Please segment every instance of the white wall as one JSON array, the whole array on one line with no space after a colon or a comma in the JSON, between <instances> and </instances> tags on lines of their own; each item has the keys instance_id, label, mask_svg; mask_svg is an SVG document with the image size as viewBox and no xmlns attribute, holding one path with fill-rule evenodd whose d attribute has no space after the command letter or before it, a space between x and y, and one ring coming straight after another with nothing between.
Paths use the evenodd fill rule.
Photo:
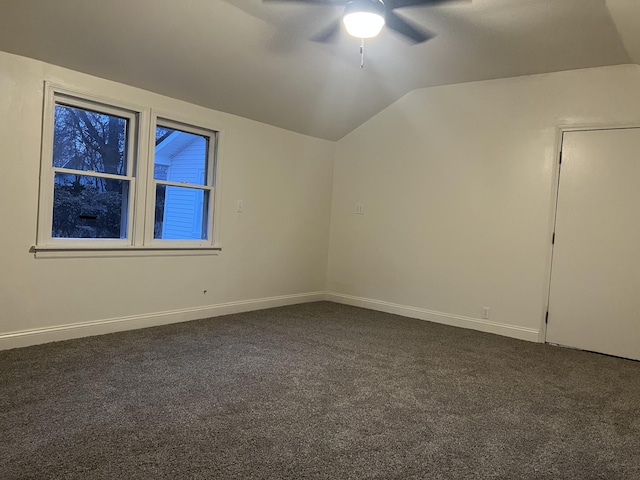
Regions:
<instances>
[{"instance_id":1,"label":"white wall","mask_svg":"<svg viewBox=\"0 0 640 480\"><path fill-rule=\"evenodd\" d=\"M542 338L550 255L550 244L559 125L640 125L640 66L620 66L424 89L413 92L334 144L36 61L0 52L0 349L8 347L321 298L327 289L328 299L533 340ZM44 80L146 106L223 128L221 227L221 255L111 258L35 258L28 250L35 243ZM489 321L480 319L482 305L492 308ZM245 213L235 213L236 199L244 200ZM365 215L354 215L355 203L364 203Z\"/></svg>"},{"instance_id":2,"label":"white wall","mask_svg":"<svg viewBox=\"0 0 640 480\"><path fill-rule=\"evenodd\" d=\"M640 66L630 65L422 89L410 93L337 143L327 288L334 300L532 340L544 339L543 322L547 295L559 125L640 124ZM489 321L480 319L483 305L491 307ZM355 203L364 203L365 215L354 215Z\"/></svg>"},{"instance_id":3,"label":"white wall","mask_svg":"<svg viewBox=\"0 0 640 480\"><path fill-rule=\"evenodd\" d=\"M334 143L297 134L238 117L206 109L155 94L28 59L0 52L0 296L0 349L61 338L202 317L232 311L321 298L326 276ZM220 255L111 258L35 258L29 251L36 239L43 91L45 79L90 93L174 113L195 123L214 124L224 129L221 175L222 194L221 239L223 250ZM236 199L244 200L244 213L235 213ZM83 328L72 328L87 322L97 322Z\"/></svg>"}]
</instances>

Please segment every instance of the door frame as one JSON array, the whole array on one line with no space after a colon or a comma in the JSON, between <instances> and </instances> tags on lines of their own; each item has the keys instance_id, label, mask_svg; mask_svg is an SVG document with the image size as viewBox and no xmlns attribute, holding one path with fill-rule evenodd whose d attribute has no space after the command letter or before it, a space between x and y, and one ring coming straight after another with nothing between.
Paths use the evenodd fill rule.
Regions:
<instances>
[{"instance_id":1,"label":"door frame","mask_svg":"<svg viewBox=\"0 0 640 480\"><path fill-rule=\"evenodd\" d=\"M553 265L553 254L554 248L553 241L553 237L555 230L557 215L561 167L561 157L565 132L590 131L615 130L638 129L640 125L637 121L627 121L618 123L607 122L597 123L599 122L579 124L560 124L556 126L556 136L553 160L551 180L551 196L549 204L550 208L548 217L547 238L548 245L547 258L545 267L546 277L544 281L542 308L540 321L539 338L539 343L547 343L547 316L549 308L549 302L551 290L551 280Z\"/></svg>"}]
</instances>

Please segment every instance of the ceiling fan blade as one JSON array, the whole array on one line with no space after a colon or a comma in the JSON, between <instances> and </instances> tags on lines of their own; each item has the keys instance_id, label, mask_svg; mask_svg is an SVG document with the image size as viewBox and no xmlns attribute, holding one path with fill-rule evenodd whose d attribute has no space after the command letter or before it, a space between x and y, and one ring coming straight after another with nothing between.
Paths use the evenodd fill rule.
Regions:
<instances>
[{"instance_id":1,"label":"ceiling fan blade","mask_svg":"<svg viewBox=\"0 0 640 480\"><path fill-rule=\"evenodd\" d=\"M342 18L338 18L328 26L324 29L312 37L311 40L315 42L325 43L329 43L333 42L337 39L341 29Z\"/></svg>"},{"instance_id":2,"label":"ceiling fan blade","mask_svg":"<svg viewBox=\"0 0 640 480\"><path fill-rule=\"evenodd\" d=\"M385 23L387 27L399 33L409 40L414 43L422 43L436 36L435 34L416 26L412 25L407 21L403 19L391 11L387 11L385 19Z\"/></svg>"},{"instance_id":3,"label":"ceiling fan blade","mask_svg":"<svg viewBox=\"0 0 640 480\"><path fill-rule=\"evenodd\" d=\"M386 0L385 5L391 10L398 8L410 7L417 6L428 6L441 4L458 2L464 0Z\"/></svg>"}]
</instances>

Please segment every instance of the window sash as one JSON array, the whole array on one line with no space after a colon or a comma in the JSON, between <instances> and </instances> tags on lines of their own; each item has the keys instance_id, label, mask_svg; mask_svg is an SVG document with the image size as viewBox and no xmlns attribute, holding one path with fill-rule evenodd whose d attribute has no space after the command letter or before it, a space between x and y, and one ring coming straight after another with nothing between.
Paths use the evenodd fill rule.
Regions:
<instances>
[{"instance_id":1,"label":"window sash","mask_svg":"<svg viewBox=\"0 0 640 480\"><path fill-rule=\"evenodd\" d=\"M217 165L218 131L197 127L179 120L174 120L154 112L151 123L151 132L149 146L148 180L147 187L150 208L148 208L146 219L145 238L145 244L154 247L164 246L170 248L183 246L187 247L194 246L211 247L217 244L215 233L215 204L216 190L215 186ZM188 240L160 239L154 238L156 193L158 185L192 188L208 192L206 205L207 213L207 225L206 238L199 240ZM205 185L183 182L177 182L154 179L155 155L155 131L157 127L164 127L205 137L207 141L206 150L205 173Z\"/></svg>"},{"instance_id":2,"label":"window sash","mask_svg":"<svg viewBox=\"0 0 640 480\"><path fill-rule=\"evenodd\" d=\"M52 225L50 231L53 240L57 241L64 240L81 240L94 242L99 241L127 240L129 235L132 212L132 207L130 203L131 195L130 190L134 188L134 182L123 177L114 178L119 183L122 196L118 210L119 212L119 231L118 236L78 237L54 236L55 222L56 215L55 206L55 198L58 193L63 194L64 190L56 191L56 186L59 185L55 180L58 172L54 174L54 185L53 189L54 209L52 212ZM71 226L75 230L84 230L92 228L97 232L101 230L108 230L108 226L103 222L106 220L99 221L99 215L86 213L96 211L109 214L107 205L102 204L102 200L108 200L109 196L108 193L117 193L117 191L106 191L101 191L94 199L97 203L71 206L71 211L67 211L66 214L79 210L78 220L85 220L85 222L77 221ZM106 177L89 174L69 173L65 172L60 174L65 176L89 178L94 181ZM95 225L86 225L87 221L96 221ZM60 213L65 214L64 210ZM108 195L100 197L103 194Z\"/></svg>"},{"instance_id":3,"label":"window sash","mask_svg":"<svg viewBox=\"0 0 640 480\"><path fill-rule=\"evenodd\" d=\"M136 121L136 113L128 111L124 109L119 109L109 105L98 104L93 102L63 95L54 94L54 100L52 124L52 128L55 129L55 108L58 106L75 108L94 113L104 115L120 118L127 120L125 134L126 143L127 142L124 161L126 168L122 175L133 176L134 169L136 164L135 151L135 137L137 128ZM53 166L53 162L49 163L52 168L61 168ZM53 150L50 158L53 160ZM55 137L54 132L51 133Z\"/></svg>"},{"instance_id":4,"label":"window sash","mask_svg":"<svg viewBox=\"0 0 640 480\"><path fill-rule=\"evenodd\" d=\"M152 126L154 131L157 126L169 128L197 135L204 136L207 140L207 154L205 186L215 187L217 178L218 160L219 138L220 132L217 130L212 130L196 126L177 120L172 120L166 117L155 114L152 120ZM155 162L155 148L151 148L150 165L152 166ZM153 180L153 175L150 176Z\"/></svg>"}]
</instances>

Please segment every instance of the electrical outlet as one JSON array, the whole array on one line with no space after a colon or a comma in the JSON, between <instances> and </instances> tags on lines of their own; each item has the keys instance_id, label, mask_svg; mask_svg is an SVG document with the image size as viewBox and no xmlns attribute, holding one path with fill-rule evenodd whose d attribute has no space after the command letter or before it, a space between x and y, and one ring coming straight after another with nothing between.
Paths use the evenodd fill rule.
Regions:
<instances>
[{"instance_id":1,"label":"electrical outlet","mask_svg":"<svg viewBox=\"0 0 640 480\"><path fill-rule=\"evenodd\" d=\"M243 206L243 200L237 200L236 207L236 212L241 213L244 211Z\"/></svg>"},{"instance_id":2,"label":"electrical outlet","mask_svg":"<svg viewBox=\"0 0 640 480\"><path fill-rule=\"evenodd\" d=\"M364 205L361 203L356 203L355 209L355 213L358 214L364 214Z\"/></svg>"},{"instance_id":3,"label":"electrical outlet","mask_svg":"<svg viewBox=\"0 0 640 480\"><path fill-rule=\"evenodd\" d=\"M485 319L489 319L490 312L490 308L485 306L486 307L482 307L482 318Z\"/></svg>"}]
</instances>

